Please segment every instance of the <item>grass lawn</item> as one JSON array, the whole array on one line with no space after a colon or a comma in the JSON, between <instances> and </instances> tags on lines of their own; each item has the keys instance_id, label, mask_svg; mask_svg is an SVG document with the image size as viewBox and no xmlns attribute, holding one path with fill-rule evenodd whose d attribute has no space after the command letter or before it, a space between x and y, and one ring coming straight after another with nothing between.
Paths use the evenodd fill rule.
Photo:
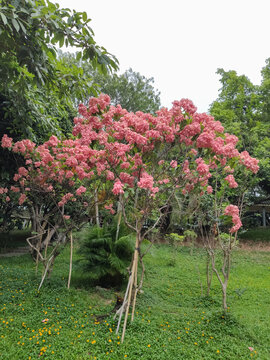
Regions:
<instances>
[{"instance_id":1,"label":"grass lawn","mask_svg":"<svg viewBox=\"0 0 270 360\"><path fill-rule=\"evenodd\" d=\"M188 248L184 247L177 251L168 245L155 245L145 259L147 273L142 294L138 297L135 321L128 325L125 341L121 345L119 337L115 333L116 322L110 317L99 322L95 321L94 315L107 313L113 308L115 300L115 291L87 287L86 277L83 282L74 268L73 287L68 291L66 287L69 262L68 248L56 261L51 281L46 283L38 294L37 289L41 275L36 278L34 272L34 265L29 255L0 259L0 360L55 359L99 360L106 359L142 359L146 360L171 359L197 360L206 359L270 359L270 253L238 250L234 254L228 293L229 315L223 316L221 309L221 294L219 285L214 278L210 298L202 297L198 275L198 269L204 282L205 257L202 249L195 250L191 256Z\"/></svg>"}]
</instances>

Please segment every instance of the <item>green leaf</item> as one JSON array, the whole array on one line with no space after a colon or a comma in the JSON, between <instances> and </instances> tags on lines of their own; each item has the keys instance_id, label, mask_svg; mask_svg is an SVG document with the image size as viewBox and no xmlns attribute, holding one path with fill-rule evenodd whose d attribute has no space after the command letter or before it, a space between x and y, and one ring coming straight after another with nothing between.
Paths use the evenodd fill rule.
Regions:
<instances>
[{"instance_id":1,"label":"green leaf","mask_svg":"<svg viewBox=\"0 0 270 360\"><path fill-rule=\"evenodd\" d=\"M21 28L24 33L25 34L26 34L26 30L22 22L18 20L19 24Z\"/></svg>"},{"instance_id":2,"label":"green leaf","mask_svg":"<svg viewBox=\"0 0 270 360\"><path fill-rule=\"evenodd\" d=\"M81 59L82 55L81 51L80 53L79 51L76 55L76 60L79 61Z\"/></svg>"},{"instance_id":3,"label":"green leaf","mask_svg":"<svg viewBox=\"0 0 270 360\"><path fill-rule=\"evenodd\" d=\"M63 35L62 35L60 39L59 43L60 49L64 44L65 39Z\"/></svg>"},{"instance_id":4,"label":"green leaf","mask_svg":"<svg viewBox=\"0 0 270 360\"><path fill-rule=\"evenodd\" d=\"M3 22L5 26L6 24L7 26L7 19L5 15L1 12L0 14Z\"/></svg>"},{"instance_id":5,"label":"green leaf","mask_svg":"<svg viewBox=\"0 0 270 360\"><path fill-rule=\"evenodd\" d=\"M87 20L87 14L88 13L84 12L82 14L83 21L86 22Z\"/></svg>"},{"instance_id":6,"label":"green leaf","mask_svg":"<svg viewBox=\"0 0 270 360\"><path fill-rule=\"evenodd\" d=\"M18 33L20 29L20 27L18 23L17 20L13 19L11 19L12 23Z\"/></svg>"}]
</instances>

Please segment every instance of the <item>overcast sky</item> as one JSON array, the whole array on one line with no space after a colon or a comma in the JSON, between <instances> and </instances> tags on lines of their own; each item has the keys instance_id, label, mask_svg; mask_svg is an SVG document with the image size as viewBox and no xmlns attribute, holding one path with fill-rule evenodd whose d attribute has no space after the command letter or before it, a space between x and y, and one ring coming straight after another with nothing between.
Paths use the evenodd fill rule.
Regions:
<instances>
[{"instance_id":1,"label":"overcast sky","mask_svg":"<svg viewBox=\"0 0 270 360\"><path fill-rule=\"evenodd\" d=\"M261 80L260 72L270 54L270 0L121 0L53 0L62 6L81 11L86 11L88 16L92 20L90 24L95 33L95 41L117 57L120 63L120 69L121 73L130 68L147 77L153 77L155 81L155 86L161 93L161 101L163 106L170 107L172 101L187 97L192 100L200 112L207 111L211 103L217 98L220 85L216 71L218 67L226 70L236 70L239 75L244 74L255 84L259 84Z\"/></svg>"}]
</instances>

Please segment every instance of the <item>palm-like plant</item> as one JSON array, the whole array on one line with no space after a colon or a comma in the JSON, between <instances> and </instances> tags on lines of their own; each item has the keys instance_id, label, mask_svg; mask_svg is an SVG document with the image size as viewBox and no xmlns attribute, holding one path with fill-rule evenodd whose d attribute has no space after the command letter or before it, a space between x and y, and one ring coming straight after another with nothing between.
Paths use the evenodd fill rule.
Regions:
<instances>
[{"instance_id":1,"label":"palm-like plant","mask_svg":"<svg viewBox=\"0 0 270 360\"><path fill-rule=\"evenodd\" d=\"M117 227L115 223L111 223L113 224L102 227L95 226L88 228L83 232L78 253L81 257L79 260L80 265L84 271L88 273L90 277L96 283L105 286L110 286L121 285L126 280L128 273L127 269L130 263L134 249L135 239L134 235L129 233L128 229L121 223L117 240L116 237Z\"/></svg>"}]
</instances>

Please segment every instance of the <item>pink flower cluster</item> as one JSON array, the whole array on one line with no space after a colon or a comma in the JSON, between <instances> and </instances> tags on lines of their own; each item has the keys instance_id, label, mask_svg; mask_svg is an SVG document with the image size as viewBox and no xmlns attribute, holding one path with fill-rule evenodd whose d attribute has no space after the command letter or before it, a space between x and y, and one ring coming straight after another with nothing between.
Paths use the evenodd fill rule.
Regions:
<instances>
[{"instance_id":1,"label":"pink flower cluster","mask_svg":"<svg viewBox=\"0 0 270 360\"><path fill-rule=\"evenodd\" d=\"M76 190L76 194L79 196L80 196L84 193L85 193L87 189L85 188L87 187L81 186Z\"/></svg>"},{"instance_id":2,"label":"pink flower cluster","mask_svg":"<svg viewBox=\"0 0 270 360\"><path fill-rule=\"evenodd\" d=\"M113 203L111 203L109 204L104 206L105 209L109 210L112 215L116 212L115 211L113 208Z\"/></svg>"},{"instance_id":3,"label":"pink flower cluster","mask_svg":"<svg viewBox=\"0 0 270 360\"><path fill-rule=\"evenodd\" d=\"M61 207L65 205L68 201L74 197L75 196L71 193L68 193L64 195L61 200L58 204L59 207Z\"/></svg>"},{"instance_id":4,"label":"pink flower cluster","mask_svg":"<svg viewBox=\"0 0 270 360\"><path fill-rule=\"evenodd\" d=\"M229 183L229 187L232 188L237 188L238 186L238 184L235 180L233 175L231 174L227 176L224 180L228 182Z\"/></svg>"},{"instance_id":5,"label":"pink flower cluster","mask_svg":"<svg viewBox=\"0 0 270 360\"><path fill-rule=\"evenodd\" d=\"M145 189L149 189L153 195L159 191L159 188L157 187L153 187L154 185L154 181L153 177L146 172L144 171L142 174L138 183L138 187L141 188Z\"/></svg>"},{"instance_id":6,"label":"pink flower cluster","mask_svg":"<svg viewBox=\"0 0 270 360\"><path fill-rule=\"evenodd\" d=\"M4 148L11 148L12 146L12 138L9 138L6 134L2 137L1 146Z\"/></svg>"},{"instance_id":7,"label":"pink flower cluster","mask_svg":"<svg viewBox=\"0 0 270 360\"><path fill-rule=\"evenodd\" d=\"M122 182L120 180L116 180L113 187L112 191L114 195L124 194L122 193L124 193L123 186L124 186Z\"/></svg>"},{"instance_id":8,"label":"pink flower cluster","mask_svg":"<svg viewBox=\"0 0 270 360\"><path fill-rule=\"evenodd\" d=\"M237 206L233 205L229 205L225 208L224 213L225 215L230 216L232 217L232 221L234 225L230 230L230 233L233 233L239 230L239 229L242 225L242 223L239 216L239 209Z\"/></svg>"},{"instance_id":9,"label":"pink flower cluster","mask_svg":"<svg viewBox=\"0 0 270 360\"><path fill-rule=\"evenodd\" d=\"M247 169L250 169L253 173L257 173L259 169L258 163L260 162L255 158L252 158L247 151L243 151L240 155L241 162L245 165Z\"/></svg>"}]
</instances>

